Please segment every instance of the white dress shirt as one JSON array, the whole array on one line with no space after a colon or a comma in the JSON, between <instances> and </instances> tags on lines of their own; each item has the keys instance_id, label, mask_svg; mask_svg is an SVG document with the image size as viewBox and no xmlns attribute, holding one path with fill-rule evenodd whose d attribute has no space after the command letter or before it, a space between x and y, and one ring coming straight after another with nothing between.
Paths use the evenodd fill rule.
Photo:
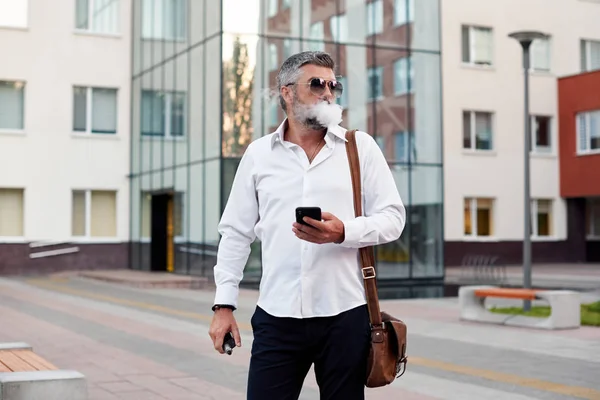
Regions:
<instances>
[{"instance_id":1,"label":"white dress shirt","mask_svg":"<svg viewBox=\"0 0 600 400\"><path fill-rule=\"evenodd\" d=\"M351 178L345 144L345 129L338 126L330 128L325 136L325 145L310 164L302 147L284 140L284 130L288 120L284 120L276 131L251 143L242 157L218 228L221 235L214 275L216 286L215 304L229 304L237 307L239 286L250 251L250 245L257 237L262 243L262 278L260 283L258 305L272 316L298 318L332 316L366 303L363 281L357 248L390 242L399 238L405 226L406 213L392 174L380 148L369 134L357 130L356 137L361 167L363 216L355 219ZM315 244L296 238L291 226L295 221L295 209L300 206L318 206L324 212L332 213L344 223L345 238L342 244Z\"/></svg>"}]
</instances>

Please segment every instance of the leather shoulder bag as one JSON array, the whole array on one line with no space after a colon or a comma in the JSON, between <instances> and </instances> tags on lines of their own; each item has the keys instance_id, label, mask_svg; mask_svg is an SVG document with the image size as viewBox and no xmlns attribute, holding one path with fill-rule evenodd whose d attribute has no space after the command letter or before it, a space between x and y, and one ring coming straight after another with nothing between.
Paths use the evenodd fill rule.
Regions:
<instances>
[{"instance_id":1,"label":"leather shoulder bag","mask_svg":"<svg viewBox=\"0 0 600 400\"><path fill-rule=\"evenodd\" d=\"M360 248L360 260L370 320L371 332L371 342L368 360L365 386L371 388L384 386L390 384L405 373L407 360L406 354L407 332L407 327L404 322L380 310L376 280L376 275L373 246ZM360 163L355 136L356 130L346 132L346 147L349 163L353 188L353 197L355 216L358 217L362 215L362 196Z\"/></svg>"}]
</instances>

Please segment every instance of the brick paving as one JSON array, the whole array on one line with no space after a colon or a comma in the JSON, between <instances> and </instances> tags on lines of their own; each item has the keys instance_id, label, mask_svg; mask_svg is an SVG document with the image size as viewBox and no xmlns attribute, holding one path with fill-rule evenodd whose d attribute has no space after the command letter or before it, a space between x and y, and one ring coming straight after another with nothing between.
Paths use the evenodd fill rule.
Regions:
<instances>
[{"instance_id":1,"label":"brick paving","mask_svg":"<svg viewBox=\"0 0 600 400\"><path fill-rule=\"evenodd\" d=\"M90 400L183 399L244 399L247 369L252 339L248 324L256 299L256 292L242 291L238 321L242 327L243 347L235 349L233 356L220 355L214 351L207 333L212 292L177 289L141 289L91 281L76 277L63 277L59 279L0 280L0 342L25 341L32 345L34 350L61 368L78 370L87 377ZM379 389L367 389L367 399L451 399L462 400L486 398L521 400L535 399L600 398L600 329L584 327L578 330L543 332L517 328L488 326L458 321L456 299L382 301L382 308L405 319L409 327L409 370L395 384ZM318 388L312 370L307 377L301 399L318 399Z\"/></svg>"}]
</instances>

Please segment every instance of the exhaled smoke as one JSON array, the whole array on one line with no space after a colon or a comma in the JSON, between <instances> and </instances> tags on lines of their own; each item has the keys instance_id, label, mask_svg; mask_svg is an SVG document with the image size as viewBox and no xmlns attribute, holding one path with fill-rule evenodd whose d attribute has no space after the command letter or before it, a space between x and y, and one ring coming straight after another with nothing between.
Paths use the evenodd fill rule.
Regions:
<instances>
[{"instance_id":1,"label":"exhaled smoke","mask_svg":"<svg viewBox=\"0 0 600 400\"><path fill-rule=\"evenodd\" d=\"M303 122L308 127L314 129L323 129L338 125L342 120L342 107L335 103L331 104L325 101L322 101L313 105L300 104L297 100L294 105L294 115L296 119Z\"/></svg>"}]
</instances>

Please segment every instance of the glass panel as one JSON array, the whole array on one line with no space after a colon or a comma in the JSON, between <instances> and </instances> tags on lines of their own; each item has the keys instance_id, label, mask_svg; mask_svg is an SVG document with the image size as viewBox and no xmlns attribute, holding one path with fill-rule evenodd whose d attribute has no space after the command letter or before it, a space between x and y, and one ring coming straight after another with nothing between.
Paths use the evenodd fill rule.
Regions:
<instances>
[{"instance_id":1,"label":"glass panel","mask_svg":"<svg viewBox=\"0 0 600 400\"><path fill-rule=\"evenodd\" d=\"M411 168L410 187L410 206L407 212L407 219L410 224L410 244L412 271L412 277L442 277L444 268L443 253L444 238L443 233L443 216L442 167L414 166Z\"/></svg>"},{"instance_id":2,"label":"glass panel","mask_svg":"<svg viewBox=\"0 0 600 400\"><path fill-rule=\"evenodd\" d=\"M142 0L142 39L173 41L185 40L187 31L186 26L186 0Z\"/></svg>"},{"instance_id":3,"label":"glass panel","mask_svg":"<svg viewBox=\"0 0 600 400\"><path fill-rule=\"evenodd\" d=\"M532 64L531 66L533 70L542 71L550 71L550 40L543 40L537 39L533 41L531 48L532 57L531 58Z\"/></svg>"},{"instance_id":4,"label":"glass panel","mask_svg":"<svg viewBox=\"0 0 600 400\"><path fill-rule=\"evenodd\" d=\"M93 237L115 237L117 234L117 223L116 200L116 191L91 191L91 208L90 212L91 216L90 221L90 235Z\"/></svg>"},{"instance_id":5,"label":"glass panel","mask_svg":"<svg viewBox=\"0 0 600 400\"><path fill-rule=\"evenodd\" d=\"M89 29L89 22L88 18L89 14L89 0L76 0L76 18L75 25L77 29Z\"/></svg>"},{"instance_id":6,"label":"glass panel","mask_svg":"<svg viewBox=\"0 0 600 400\"><path fill-rule=\"evenodd\" d=\"M25 84L22 82L12 82L0 81L0 129L11 129L20 130L24 129L24 88Z\"/></svg>"},{"instance_id":7,"label":"glass panel","mask_svg":"<svg viewBox=\"0 0 600 400\"><path fill-rule=\"evenodd\" d=\"M240 157L252 140L254 127L253 120L253 99L255 95L256 50L258 36L238 36L224 35L223 74L223 136L222 151L224 157ZM272 52L282 48L280 39L278 43L270 42L268 46L269 53L266 58L268 62L265 66L267 72L277 73L278 65L273 65L273 56Z\"/></svg>"},{"instance_id":8,"label":"glass panel","mask_svg":"<svg viewBox=\"0 0 600 400\"><path fill-rule=\"evenodd\" d=\"M477 225L477 236L489 236L493 235L493 204L492 200L488 199L483 199L479 198L481 199L477 199L477 207L476 211Z\"/></svg>"},{"instance_id":9,"label":"glass panel","mask_svg":"<svg viewBox=\"0 0 600 400\"><path fill-rule=\"evenodd\" d=\"M186 223L189 228L189 235L186 248L180 251L187 253L189 269L189 273L201 276L208 276L212 277L212 269L216 262L216 248L207 249L205 245L206 230L207 228L205 218L206 214L205 201L207 193L218 193L218 187L213 187L209 188L205 186L206 179L208 179L203 163L196 163L189 166L188 189L186 201L189 204Z\"/></svg>"},{"instance_id":10,"label":"glass panel","mask_svg":"<svg viewBox=\"0 0 600 400\"><path fill-rule=\"evenodd\" d=\"M269 5L266 1L256 0L222 0L223 6L223 29L225 33L230 33L235 35L240 34L257 34L262 31L260 26L261 16L261 2L264 9L262 11L266 18L269 18ZM278 9L275 9L273 16L277 14Z\"/></svg>"},{"instance_id":11,"label":"glass panel","mask_svg":"<svg viewBox=\"0 0 600 400\"><path fill-rule=\"evenodd\" d=\"M207 115L205 105L208 101L215 103L219 102L215 98L215 92L211 93L207 93L204 89L207 85L209 79L218 79L215 72L211 70L211 75L207 76L207 71L204 64L208 55L205 51L204 46L199 46L190 50L189 57L188 88L189 92L188 97L188 110L192 110L189 114L189 138L186 139L189 142L188 157L191 163L199 162L209 157L206 153L206 140L208 136L218 135L218 132L207 132L207 119L215 119L219 120L218 115ZM212 157L218 156L218 148L210 153Z\"/></svg>"},{"instance_id":12,"label":"glass panel","mask_svg":"<svg viewBox=\"0 0 600 400\"><path fill-rule=\"evenodd\" d=\"M492 137L493 137L492 128L492 117L491 113L479 112L475 112L474 115L475 120L476 146L476 150L491 150L493 146Z\"/></svg>"},{"instance_id":13,"label":"glass panel","mask_svg":"<svg viewBox=\"0 0 600 400\"><path fill-rule=\"evenodd\" d=\"M178 273L188 273L188 259L190 255L189 236L189 230L191 226L189 218L190 210L194 205L189 202L189 187L191 187L191 183L188 179L189 166L185 165L180 167L172 169L172 176L173 182L172 187L175 187L174 208L174 225L175 247L175 271Z\"/></svg>"},{"instance_id":14,"label":"glass panel","mask_svg":"<svg viewBox=\"0 0 600 400\"><path fill-rule=\"evenodd\" d=\"M407 36L409 39L410 47L415 51L423 50L439 52L441 50L440 37L440 4L439 0L398 0L408 2L409 6L409 16L411 15L410 6L414 9L412 12L414 21L410 27L411 29ZM405 42L401 41L400 45L404 46ZM394 44L386 42L385 44L393 45ZM384 14L388 14L387 9Z\"/></svg>"},{"instance_id":15,"label":"glass panel","mask_svg":"<svg viewBox=\"0 0 600 400\"><path fill-rule=\"evenodd\" d=\"M550 200L537 200L537 236L551 236L551 225L552 203Z\"/></svg>"},{"instance_id":16,"label":"glass panel","mask_svg":"<svg viewBox=\"0 0 600 400\"><path fill-rule=\"evenodd\" d=\"M216 260L216 253L218 244L220 237L218 231L218 225L221 215L221 181L220 177L221 161L215 160L204 163L205 173L205 184L203 196L204 200L204 214L202 219L204 222L204 247L207 252L206 262L210 262L212 264L206 272L206 274L212 277L212 268ZM214 254L214 256L209 255Z\"/></svg>"},{"instance_id":17,"label":"glass panel","mask_svg":"<svg viewBox=\"0 0 600 400\"><path fill-rule=\"evenodd\" d=\"M472 143L471 136L472 138L471 125L471 112L467 111L463 111L463 148L466 149L471 149L472 147Z\"/></svg>"},{"instance_id":18,"label":"glass panel","mask_svg":"<svg viewBox=\"0 0 600 400\"><path fill-rule=\"evenodd\" d=\"M472 235L473 231L472 226L473 223L472 218L472 203L473 199L468 198L464 198L464 234L468 236Z\"/></svg>"},{"instance_id":19,"label":"glass panel","mask_svg":"<svg viewBox=\"0 0 600 400\"><path fill-rule=\"evenodd\" d=\"M87 96L88 88L82 87L74 87L73 94L73 131L80 131L84 132L87 131Z\"/></svg>"},{"instance_id":20,"label":"glass panel","mask_svg":"<svg viewBox=\"0 0 600 400\"><path fill-rule=\"evenodd\" d=\"M0 237L22 237L24 234L24 189L0 189Z\"/></svg>"},{"instance_id":21,"label":"glass panel","mask_svg":"<svg viewBox=\"0 0 600 400\"><path fill-rule=\"evenodd\" d=\"M117 89L106 89L94 88L92 91L92 126L91 128L93 133L105 133L112 134L117 132Z\"/></svg>"},{"instance_id":22,"label":"glass panel","mask_svg":"<svg viewBox=\"0 0 600 400\"><path fill-rule=\"evenodd\" d=\"M363 44L367 43L372 44L376 36L369 34L369 28L374 29L379 23L383 32L383 22L378 13L377 6L369 6L374 8L369 20L369 7L366 0L337 0L337 8L335 1L328 2L326 7L323 6L323 1L317 0L312 0L312 21L326 20L335 15L345 15L345 25L347 29L346 33L340 30L340 36L345 38L345 40L339 40L344 43ZM333 37L330 33L326 38ZM344 53L343 47L340 51ZM340 63L344 61L340 58Z\"/></svg>"},{"instance_id":23,"label":"glass panel","mask_svg":"<svg viewBox=\"0 0 600 400\"><path fill-rule=\"evenodd\" d=\"M377 268L377 275L379 280L405 278L410 277L410 258L411 254L410 241L412 226L410 222L408 222L400 238L393 242L375 247ZM410 177L410 166L394 165L391 167L396 185L402 200L407 210L407 220L410 221L409 213L410 207L409 187Z\"/></svg>"},{"instance_id":24,"label":"glass panel","mask_svg":"<svg viewBox=\"0 0 600 400\"><path fill-rule=\"evenodd\" d=\"M442 88L440 66L440 55L424 53L412 53L411 59L413 76L410 81L411 95L407 96L408 107L410 111L412 132L414 132L414 153L411 157L411 163L425 163L442 164L442 105L441 92ZM418 4L421 0L414 2Z\"/></svg>"},{"instance_id":25,"label":"glass panel","mask_svg":"<svg viewBox=\"0 0 600 400\"><path fill-rule=\"evenodd\" d=\"M91 9L91 29L93 32L104 33L111 33L115 34L119 32L119 18L120 0L90 0L92 6ZM87 23L85 28L90 28L89 23ZM89 3L85 9L89 8Z\"/></svg>"},{"instance_id":26,"label":"glass panel","mask_svg":"<svg viewBox=\"0 0 600 400\"><path fill-rule=\"evenodd\" d=\"M218 57L212 56L215 54L220 54L221 38L217 37L208 41L204 50L207 52L206 63L204 70L206 77L203 86L198 87L194 86L193 90L197 90L196 95L203 94L205 97L204 115L206 119L203 128L206 148L205 155L206 159L221 156L221 150L222 114L222 100L218 98L222 93L221 82L222 60ZM224 56L232 53L227 51L225 46L228 42L223 37L223 52ZM198 73L193 69L192 74Z\"/></svg>"},{"instance_id":27,"label":"glass panel","mask_svg":"<svg viewBox=\"0 0 600 400\"><path fill-rule=\"evenodd\" d=\"M86 236L86 191L73 191L72 194L72 236Z\"/></svg>"},{"instance_id":28,"label":"glass panel","mask_svg":"<svg viewBox=\"0 0 600 400\"><path fill-rule=\"evenodd\" d=\"M533 126L535 137L535 150L538 152L547 152L551 151L551 117L536 116L534 119L534 128Z\"/></svg>"},{"instance_id":29,"label":"glass panel","mask_svg":"<svg viewBox=\"0 0 600 400\"><path fill-rule=\"evenodd\" d=\"M375 5L375 21L373 21L375 27L381 23L381 30L375 38L375 42L382 45L403 48L409 47L411 35L414 35L413 27L415 23L415 0L385 0L377 2L380 4Z\"/></svg>"}]
</instances>

